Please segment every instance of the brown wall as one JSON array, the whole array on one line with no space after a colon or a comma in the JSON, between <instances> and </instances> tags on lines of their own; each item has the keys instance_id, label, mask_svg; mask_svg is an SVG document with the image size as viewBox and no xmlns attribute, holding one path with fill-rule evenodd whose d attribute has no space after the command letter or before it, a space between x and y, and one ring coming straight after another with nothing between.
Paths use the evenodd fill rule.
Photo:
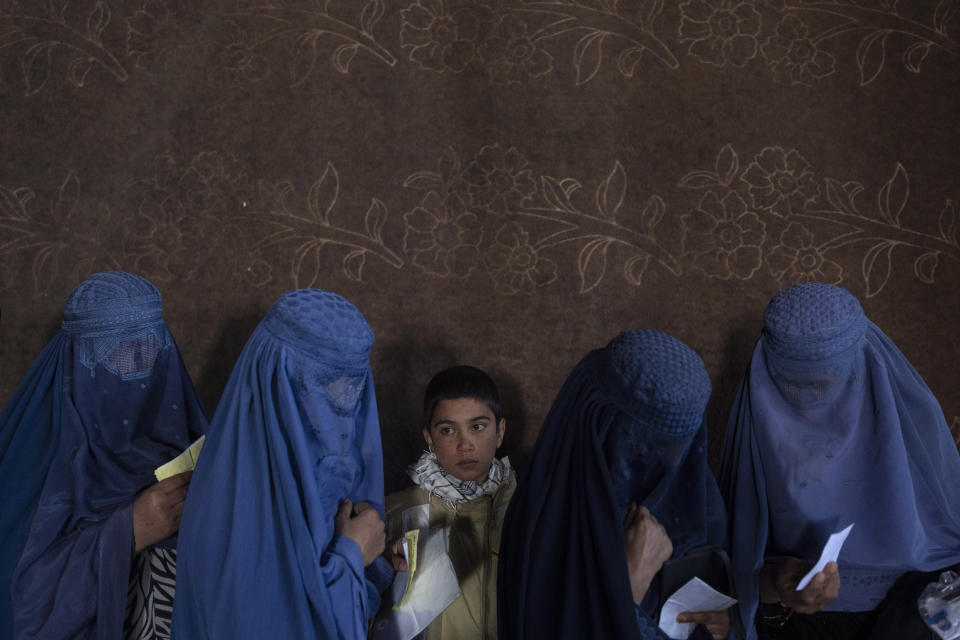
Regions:
<instances>
[{"instance_id":1,"label":"brown wall","mask_svg":"<svg viewBox=\"0 0 960 640\"><path fill-rule=\"evenodd\" d=\"M960 232L960 19L957 1L896 2L723 1L335 0L133 0L25 1L0 3L0 400L4 404L57 325L65 297L78 281L93 271L118 268L148 276L165 294L165 314L208 409L212 410L243 343L270 303L287 288L314 286L343 293L365 313L378 338L372 356L383 427L389 490L404 485L402 470L419 451L418 408L424 384L439 367L465 361L488 369L503 386L510 428L506 451L522 461L562 380L581 355L626 328L657 328L674 334L702 354L715 383L711 416L714 460L731 400L772 293L801 280L819 279L847 287L913 362L942 402L949 424L959 425Z\"/></svg>"}]
</instances>

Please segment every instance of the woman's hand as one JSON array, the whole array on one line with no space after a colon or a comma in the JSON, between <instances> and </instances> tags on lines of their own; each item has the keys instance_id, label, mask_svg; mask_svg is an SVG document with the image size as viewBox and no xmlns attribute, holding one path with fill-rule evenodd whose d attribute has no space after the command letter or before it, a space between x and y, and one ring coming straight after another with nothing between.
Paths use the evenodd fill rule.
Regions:
<instances>
[{"instance_id":1,"label":"woman's hand","mask_svg":"<svg viewBox=\"0 0 960 640\"><path fill-rule=\"evenodd\" d=\"M388 543L382 555L391 563L395 571L399 572L406 571L408 567L403 551L403 544L404 536L401 536Z\"/></svg>"},{"instance_id":2,"label":"woman's hand","mask_svg":"<svg viewBox=\"0 0 960 640\"><path fill-rule=\"evenodd\" d=\"M833 562L828 563L822 572L817 573L802 591L796 591L797 584L811 568L810 564L796 558L788 557L781 564L777 572L775 583L775 588L782 605L798 613L805 614L814 613L822 609L837 598L839 589L839 575L837 563Z\"/></svg>"},{"instance_id":3,"label":"woman's hand","mask_svg":"<svg viewBox=\"0 0 960 640\"><path fill-rule=\"evenodd\" d=\"M664 528L646 508L632 503L624 520L627 562L634 602L640 604L653 578L673 552L672 544Z\"/></svg>"},{"instance_id":4,"label":"woman's hand","mask_svg":"<svg viewBox=\"0 0 960 640\"><path fill-rule=\"evenodd\" d=\"M139 552L145 548L169 537L178 531L183 508L192 471L188 471L165 479L156 483L143 492L135 501L133 507L133 526L135 551Z\"/></svg>"},{"instance_id":5,"label":"woman's hand","mask_svg":"<svg viewBox=\"0 0 960 640\"><path fill-rule=\"evenodd\" d=\"M715 640L722 640L726 638L730 629L730 620L729 609L724 611L704 612L684 612L678 615L677 622L684 623L694 623L699 624L705 627Z\"/></svg>"},{"instance_id":6,"label":"woman's hand","mask_svg":"<svg viewBox=\"0 0 960 640\"><path fill-rule=\"evenodd\" d=\"M365 502L353 506L349 500L344 500L341 504L335 519L335 533L351 539L358 545L362 554L364 566L371 564L385 549L385 525L378 512Z\"/></svg>"}]
</instances>

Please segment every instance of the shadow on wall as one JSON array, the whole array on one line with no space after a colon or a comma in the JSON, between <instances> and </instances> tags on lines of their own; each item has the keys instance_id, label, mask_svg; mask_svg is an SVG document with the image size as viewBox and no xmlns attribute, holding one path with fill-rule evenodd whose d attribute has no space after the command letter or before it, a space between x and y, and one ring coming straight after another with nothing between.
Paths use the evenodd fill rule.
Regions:
<instances>
[{"instance_id":1,"label":"shadow on wall","mask_svg":"<svg viewBox=\"0 0 960 640\"><path fill-rule=\"evenodd\" d=\"M265 310L258 310L226 320L212 350L205 355L203 368L195 386L204 408L211 419L231 373L248 339L265 314Z\"/></svg>"},{"instance_id":2,"label":"shadow on wall","mask_svg":"<svg viewBox=\"0 0 960 640\"><path fill-rule=\"evenodd\" d=\"M447 345L422 343L415 328L407 326L400 330L400 338L392 342L375 343L371 361L376 391L384 460L385 492L389 493L406 488L411 483L404 470L416 460L426 447L421 431L423 393L431 377L440 370L458 363L456 351Z\"/></svg>"},{"instance_id":3,"label":"shadow on wall","mask_svg":"<svg viewBox=\"0 0 960 640\"><path fill-rule=\"evenodd\" d=\"M521 387L518 380L501 369L492 368L487 371L498 386L500 392L502 412L506 422L506 433L501 447L498 452L499 457L508 456L512 466L519 474L530 452L523 449L524 436L526 432L526 418L525 403L522 396Z\"/></svg>"},{"instance_id":4,"label":"shadow on wall","mask_svg":"<svg viewBox=\"0 0 960 640\"><path fill-rule=\"evenodd\" d=\"M746 372L752 356L754 346L759 335L759 328L755 326L757 319L753 313L744 313L734 325L736 328L728 335L717 373L712 379L713 385L711 397L706 410L708 429L708 460L716 476L719 472L720 462L725 432L731 410L736 398L740 383Z\"/></svg>"}]
</instances>

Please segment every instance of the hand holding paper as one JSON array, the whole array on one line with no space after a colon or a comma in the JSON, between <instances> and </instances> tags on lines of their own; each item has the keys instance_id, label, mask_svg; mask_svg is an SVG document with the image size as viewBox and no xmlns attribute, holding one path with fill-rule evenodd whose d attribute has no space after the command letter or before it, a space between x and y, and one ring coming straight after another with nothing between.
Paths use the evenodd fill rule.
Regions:
<instances>
[{"instance_id":1,"label":"hand holding paper","mask_svg":"<svg viewBox=\"0 0 960 640\"><path fill-rule=\"evenodd\" d=\"M801 579L796 588L797 591L801 591L808 585L815 575L823 570L829 562L836 562L839 556L840 551L854 524L852 523L841 531L831 535L823 548L820 558L811 570Z\"/></svg>"},{"instance_id":2,"label":"hand holding paper","mask_svg":"<svg viewBox=\"0 0 960 640\"><path fill-rule=\"evenodd\" d=\"M677 622L677 616L684 612L702 612L723 611L734 605L737 601L717 591L698 578L694 577L670 596L661 609L659 627L669 638L685 640L693 631L696 625L692 622L683 623Z\"/></svg>"},{"instance_id":3,"label":"hand holding paper","mask_svg":"<svg viewBox=\"0 0 960 640\"><path fill-rule=\"evenodd\" d=\"M809 569L809 563L790 557L783 559L776 576L776 591L782 604L797 613L806 614L818 612L837 598L839 591L839 571L836 563L840 550L853 525L831 536L824 548L820 558L813 568Z\"/></svg>"},{"instance_id":4,"label":"hand holding paper","mask_svg":"<svg viewBox=\"0 0 960 640\"><path fill-rule=\"evenodd\" d=\"M170 477L183 473L187 471L192 471L195 467L206 436L201 436L184 450L181 454L153 471L158 482Z\"/></svg>"}]
</instances>

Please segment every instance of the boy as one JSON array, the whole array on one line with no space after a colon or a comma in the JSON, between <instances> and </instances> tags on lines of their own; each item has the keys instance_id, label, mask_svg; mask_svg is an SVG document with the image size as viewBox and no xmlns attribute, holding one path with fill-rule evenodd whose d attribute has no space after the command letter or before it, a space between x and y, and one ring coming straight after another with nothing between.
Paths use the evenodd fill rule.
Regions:
<instances>
[{"instance_id":1,"label":"boy","mask_svg":"<svg viewBox=\"0 0 960 640\"><path fill-rule=\"evenodd\" d=\"M416 486L386 497L386 519L391 537L396 539L404 533L404 513L426 509L430 528L449 527L449 553L462 594L429 625L424 632L424 640L486 638L496 638L497 561L502 523L507 507L516 486L515 475L507 458L497 459L495 454L504 437L506 420L502 417L498 389L486 373L472 366L456 366L441 371L432 378L425 391L423 435L429 449L407 471ZM396 540L385 553L398 569L406 569Z\"/></svg>"}]
</instances>

